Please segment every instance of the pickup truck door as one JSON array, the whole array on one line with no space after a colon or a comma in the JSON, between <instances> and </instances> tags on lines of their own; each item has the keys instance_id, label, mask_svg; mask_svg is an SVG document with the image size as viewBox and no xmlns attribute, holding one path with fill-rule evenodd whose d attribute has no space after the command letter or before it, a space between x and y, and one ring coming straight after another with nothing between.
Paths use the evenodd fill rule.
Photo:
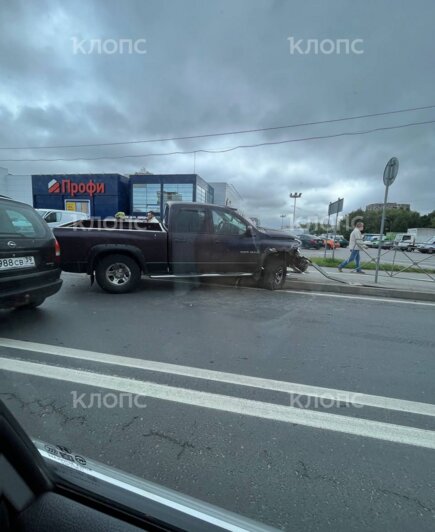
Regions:
<instances>
[{"instance_id":1,"label":"pickup truck door","mask_svg":"<svg viewBox=\"0 0 435 532\"><path fill-rule=\"evenodd\" d=\"M214 272L213 261L213 236L210 232L210 212L206 207L186 205L178 207L171 215L170 219L169 240L169 260L174 274L197 274Z\"/></svg>"},{"instance_id":2,"label":"pickup truck door","mask_svg":"<svg viewBox=\"0 0 435 532\"><path fill-rule=\"evenodd\" d=\"M221 273L253 273L258 269L260 260L260 254L255 229L248 230L248 224L234 212L225 209L215 208L211 208L211 229L213 233L213 254L212 256L216 270Z\"/></svg>"}]
</instances>

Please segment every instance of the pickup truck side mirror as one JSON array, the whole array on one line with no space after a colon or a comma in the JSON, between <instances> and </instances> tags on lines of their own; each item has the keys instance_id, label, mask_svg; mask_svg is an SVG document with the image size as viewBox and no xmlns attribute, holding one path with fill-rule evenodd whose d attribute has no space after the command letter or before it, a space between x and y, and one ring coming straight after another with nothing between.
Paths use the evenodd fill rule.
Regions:
<instances>
[{"instance_id":1,"label":"pickup truck side mirror","mask_svg":"<svg viewBox=\"0 0 435 532\"><path fill-rule=\"evenodd\" d=\"M247 226L246 233L245 231L245 236L250 237L252 237L254 234L252 227L253 226Z\"/></svg>"}]
</instances>

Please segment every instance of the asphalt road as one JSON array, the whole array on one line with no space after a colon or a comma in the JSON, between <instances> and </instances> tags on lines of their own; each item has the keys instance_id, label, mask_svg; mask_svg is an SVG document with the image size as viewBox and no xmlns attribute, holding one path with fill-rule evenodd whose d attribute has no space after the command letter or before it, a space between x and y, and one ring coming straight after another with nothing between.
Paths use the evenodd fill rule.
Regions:
<instances>
[{"instance_id":1,"label":"asphalt road","mask_svg":"<svg viewBox=\"0 0 435 532\"><path fill-rule=\"evenodd\" d=\"M355 530L433 530L435 525L435 367L434 304L291 293L209 285L143 281L140 291L120 297L104 293L80 276L66 275L63 290L36 311L0 312L0 386L1 396L34 438L71 447L74 451L284 530ZM90 406L90 394L100 393L105 407ZM128 391L134 395L134 404L120 397ZM344 390L338 403L331 400Z\"/></svg>"}]
</instances>

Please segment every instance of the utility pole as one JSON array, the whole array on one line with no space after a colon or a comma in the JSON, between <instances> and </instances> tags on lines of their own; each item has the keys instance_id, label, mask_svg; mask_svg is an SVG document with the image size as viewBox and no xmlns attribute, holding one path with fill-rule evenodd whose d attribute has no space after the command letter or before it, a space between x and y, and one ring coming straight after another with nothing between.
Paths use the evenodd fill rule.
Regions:
<instances>
[{"instance_id":1,"label":"utility pole","mask_svg":"<svg viewBox=\"0 0 435 532\"><path fill-rule=\"evenodd\" d=\"M290 198L294 199L293 220L293 229L295 228L296 210L296 200L302 196L302 193L294 192L296 193L290 193L289 196Z\"/></svg>"},{"instance_id":2,"label":"utility pole","mask_svg":"<svg viewBox=\"0 0 435 532\"><path fill-rule=\"evenodd\" d=\"M284 227L284 219L286 216L286 214L281 214L280 216L282 221L281 222L281 229L285 228Z\"/></svg>"}]
</instances>

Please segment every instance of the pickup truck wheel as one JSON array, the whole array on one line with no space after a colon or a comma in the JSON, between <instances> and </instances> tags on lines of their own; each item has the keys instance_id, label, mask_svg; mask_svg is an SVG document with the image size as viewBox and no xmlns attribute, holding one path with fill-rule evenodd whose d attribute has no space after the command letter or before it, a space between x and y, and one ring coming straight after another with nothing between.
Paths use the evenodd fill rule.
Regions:
<instances>
[{"instance_id":1,"label":"pickup truck wheel","mask_svg":"<svg viewBox=\"0 0 435 532\"><path fill-rule=\"evenodd\" d=\"M126 255L110 255L101 259L98 263L96 269L96 278L97 282L102 289L111 293L124 293L132 291L137 285L141 276L140 268L134 259Z\"/></svg>"},{"instance_id":2,"label":"pickup truck wheel","mask_svg":"<svg viewBox=\"0 0 435 532\"><path fill-rule=\"evenodd\" d=\"M274 290L281 289L284 285L285 280L287 271L286 266L281 259L269 259L265 266L262 277L260 280L260 286L265 289Z\"/></svg>"}]
</instances>

